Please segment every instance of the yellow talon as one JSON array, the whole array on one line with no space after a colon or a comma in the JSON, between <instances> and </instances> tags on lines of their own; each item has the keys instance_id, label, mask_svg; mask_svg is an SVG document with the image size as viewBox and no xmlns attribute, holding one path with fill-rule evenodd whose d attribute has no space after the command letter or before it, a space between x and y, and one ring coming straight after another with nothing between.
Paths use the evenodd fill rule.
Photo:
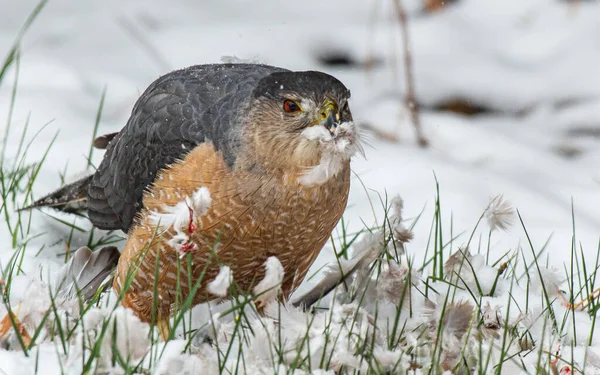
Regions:
<instances>
[{"instance_id":1,"label":"yellow talon","mask_svg":"<svg viewBox=\"0 0 600 375\"><path fill-rule=\"evenodd\" d=\"M159 330L160 334L162 338L165 342L168 340L170 333L169 321L167 317L167 319L159 318L158 323L157 321L157 326Z\"/></svg>"},{"instance_id":2,"label":"yellow talon","mask_svg":"<svg viewBox=\"0 0 600 375\"><path fill-rule=\"evenodd\" d=\"M581 309L582 310L588 307L592 300L599 297L600 295L600 288L598 288L593 291L587 297L583 298L578 302L577 302L572 305L568 302L564 296L562 298L567 308L573 310ZM562 294L558 295L562 297Z\"/></svg>"}]
</instances>

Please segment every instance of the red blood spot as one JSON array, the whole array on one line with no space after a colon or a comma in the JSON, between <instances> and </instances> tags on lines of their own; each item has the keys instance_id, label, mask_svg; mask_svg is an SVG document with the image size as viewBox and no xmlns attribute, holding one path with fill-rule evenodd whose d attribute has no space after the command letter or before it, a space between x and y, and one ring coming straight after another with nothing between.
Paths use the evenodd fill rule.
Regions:
<instances>
[{"instance_id":1,"label":"red blood spot","mask_svg":"<svg viewBox=\"0 0 600 375\"><path fill-rule=\"evenodd\" d=\"M196 228L195 224L193 222L194 216L194 212L192 208L187 204L187 200L186 202L187 207L188 205L189 217L189 222L188 229L190 234L194 232Z\"/></svg>"},{"instance_id":2,"label":"red blood spot","mask_svg":"<svg viewBox=\"0 0 600 375\"><path fill-rule=\"evenodd\" d=\"M196 249L196 246L194 242L189 241L187 242L181 246L181 252L185 253L190 252Z\"/></svg>"}]
</instances>

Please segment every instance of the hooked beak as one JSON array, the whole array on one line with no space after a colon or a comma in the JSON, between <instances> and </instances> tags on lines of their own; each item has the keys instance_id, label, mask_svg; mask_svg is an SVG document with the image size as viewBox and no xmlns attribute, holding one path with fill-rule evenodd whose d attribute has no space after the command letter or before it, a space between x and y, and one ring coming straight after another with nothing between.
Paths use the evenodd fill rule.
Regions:
<instances>
[{"instance_id":1,"label":"hooked beak","mask_svg":"<svg viewBox=\"0 0 600 375\"><path fill-rule=\"evenodd\" d=\"M318 123L323 126L333 135L334 135L336 129L339 123L339 120L340 116L335 109L331 108L327 108L329 109L326 109L327 113L327 117Z\"/></svg>"}]
</instances>

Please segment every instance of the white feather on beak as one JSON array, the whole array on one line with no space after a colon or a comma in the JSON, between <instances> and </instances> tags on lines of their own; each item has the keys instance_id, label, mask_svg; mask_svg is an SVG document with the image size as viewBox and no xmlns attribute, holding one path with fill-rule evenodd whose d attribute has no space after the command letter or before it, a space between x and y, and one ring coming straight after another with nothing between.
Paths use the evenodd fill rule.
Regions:
<instances>
[{"instance_id":1,"label":"white feather on beak","mask_svg":"<svg viewBox=\"0 0 600 375\"><path fill-rule=\"evenodd\" d=\"M298 181L304 185L318 185L322 184L338 174L341 170L344 162L349 160L357 151L363 155L365 154L360 143L359 133L354 122L343 122L336 127L333 134L323 126L315 125L304 129L301 134L309 140L319 142L321 146L321 156L319 164L311 168L300 177Z\"/></svg>"}]
</instances>

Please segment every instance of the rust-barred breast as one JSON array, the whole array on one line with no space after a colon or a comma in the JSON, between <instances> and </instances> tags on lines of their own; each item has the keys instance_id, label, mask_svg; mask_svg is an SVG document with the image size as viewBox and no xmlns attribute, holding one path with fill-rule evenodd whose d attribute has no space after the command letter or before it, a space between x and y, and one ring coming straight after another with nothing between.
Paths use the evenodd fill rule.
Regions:
<instances>
[{"instance_id":1,"label":"rust-barred breast","mask_svg":"<svg viewBox=\"0 0 600 375\"><path fill-rule=\"evenodd\" d=\"M274 175L267 178L240 171L232 171L211 145L205 144L193 150L186 158L163 173L144 197L140 223L132 230L120 260L114 286L118 293L132 269L140 268L132 276L131 284L124 294L124 305L133 309L143 321L151 321L154 295L157 299L158 316L169 316L179 289L179 302L189 294L189 286L202 277L199 289L194 298L194 304L205 302L215 297L206 291L206 284L216 277L221 263L230 266L235 283L245 292L264 277L264 263L269 256L276 256L284 267L283 296L289 296L302 280L340 218L345 208L349 189L350 171L348 164L333 178L322 184L306 187L297 183L298 173ZM186 196L191 196L196 189L205 186L210 191L212 202L206 214L199 218L198 227L190 236L198 246L191 254L191 283L185 258L181 259L181 252L167 244L175 232L158 233L148 214L155 210L161 212L165 206L174 206ZM213 249L216 257L211 255Z\"/></svg>"}]
</instances>

